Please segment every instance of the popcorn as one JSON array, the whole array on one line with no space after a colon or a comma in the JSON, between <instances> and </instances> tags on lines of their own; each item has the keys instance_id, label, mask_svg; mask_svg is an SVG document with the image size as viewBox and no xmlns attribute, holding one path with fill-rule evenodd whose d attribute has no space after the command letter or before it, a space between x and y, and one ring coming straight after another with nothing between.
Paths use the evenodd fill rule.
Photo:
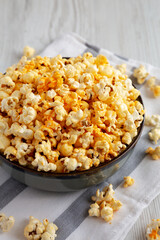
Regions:
<instances>
[{"instance_id":1,"label":"popcorn","mask_svg":"<svg viewBox=\"0 0 160 240\"><path fill-rule=\"evenodd\" d=\"M146 115L145 120L145 125L147 126L151 126L156 127L160 126L160 115L156 114L152 115L153 116Z\"/></svg>"},{"instance_id":2,"label":"popcorn","mask_svg":"<svg viewBox=\"0 0 160 240\"><path fill-rule=\"evenodd\" d=\"M140 125L143 119L144 110L142 104L136 100L141 93L133 87L132 82L125 73L125 65L118 66L120 71L109 65L107 58L101 54L94 58L90 52L76 58L64 59L59 55L51 59L50 58L37 56L27 61L31 51L26 49L26 53L27 57L23 56L19 62L6 70L6 75L0 74L0 141L3 140L0 149L4 155L12 161L17 160L21 165L33 168L39 171L47 171L67 173L71 171L81 171L89 169L93 166L97 167L101 163L108 161L122 152L137 134L137 129ZM113 208L119 205L117 202L112 200Z\"/></svg>"},{"instance_id":3,"label":"popcorn","mask_svg":"<svg viewBox=\"0 0 160 240\"><path fill-rule=\"evenodd\" d=\"M106 222L110 222L112 220L114 211L116 211L120 209L122 205L122 204L119 200L115 200L113 196L114 194L115 193L111 184L108 185L110 186L106 186L102 191L101 193L99 189L97 189L96 194L96 196L92 196L92 200L96 203L90 205L90 208L88 212L90 217L91 216L102 217Z\"/></svg>"},{"instance_id":4,"label":"popcorn","mask_svg":"<svg viewBox=\"0 0 160 240\"><path fill-rule=\"evenodd\" d=\"M39 220L35 218L32 216L30 216L29 220L29 224L27 225L26 226L24 230L24 235L27 240L34 240L38 239L45 240L54 240L57 235L56 234L56 230L57 232L58 228L55 224L51 223L46 219L43 220L43 223Z\"/></svg>"},{"instance_id":5,"label":"popcorn","mask_svg":"<svg viewBox=\"0 0 160 240\"><path fill-rule=\"evenodd\" d=\"M101 217L107 222L111 221L113 217L113 209L109 206L104 206L101 211Z\"/></svg>"},{"instance_id":6,"label":"popcorn","mask_svg":"<svg viewBox=\"0 0 160 240\"><path fill-rule=\"evenodd\" d=\"M66 125L68 126L72 124L73 126L77 126L75 125L82 119L83 115L83 112L80 108L80 110L76 112L72 111L70 112L66 120Z\"/></svg>"},{"instance_id":7,"label":"popcorn","mask_svg":"<svg viewBox=\"0 0 160 240\"><path fill-rule=\"evenodd\" d=\"M134 179L129 176L125 177L124 178L124 185L123 185L125 188L133 185L134 183Z\"/></svg>"},{"instance_id":8,"label":"popcorn","mask_svg":"<svg viewBox=\"0 0 160 240\"><path fill-rule=\"evenodd\" d=\"M4 152L9 145L10 145L10 141L9 138L8 138L4 135L1 133L0 134L0 152Z\"/></svg>"},{"instance_id":9,"label":"popcorn","mask_svg":"<svg viewBox=\"0 0 160 240\"><path fill-rule=\"evenodd\" d=\"M151 90L153 91L154 97L159 97L160 95L160 85L156 85L152 87Z\"/></svg>"},{"instance_id":10,"label":"popcorn","mask_svg":"<svg viewBox=\"0 0 160 240\"><path fill-rule=\"evenodd\" d=\"M156 78L154 77L150 77L147 81L146 83L149 88L150 88L154 87Z\"/></svg>"},{"instance_id":11,"label":"popcorn","mask_svg":"<svg viewBox=\"0 0 160 240\"><path fill-rule=\"evenodd\" d=\"M160 146L159 146L154 149L151 147L149 147L146 151L146 153L150 154L152 157L152 159L156 160L160 159Z\"/></svg>"},{"instance_id":12,"label":"popcorn","mask_svg":"<svg viewBox=\"0 0 160 240\"><path fill-rule=\"evenodd\" d=\"M123 74L127 73L126 72L126 67L128 66L124 63L125 64L118 65L116 66L119 71Z\"/></svg>"},{"instance_id":13,"label":"popcorn","mask_svg":"<svg viewBox=\"0 0 160 240\"><path fill-rule=\"evenodd\" d=\"M74 171L77 167L82 165L82 164L77 162L76 158L72 158L64 157L66 158L62 158L61 161L64 161L64 167L65 165L67 169L70 173L70 171Z\"/></svg>"},{"instance_id":14,"label":"popcorn","mask_svg":"<svg viewBox=\"0 0 160 240\"><path fill-rule=\"evenodd\" d=\"M5 76L1 78L0 79L0 87L1 91L3 91L9 94L12 92L15 86L15 84L9 76Z\"/></svg>"},{"instance_id":15,"label":"popcorn","mask_svg":"<svg viewBox=\"0 0 160 240\"><path fill-rule=\"evenodd\" d=\"M146 72L145 66L141 65L140 65L138 69L137 67L134 71L133 75L136 79L137 77L137 81L139 84L143 84L145 80L148 75L147 70Z\"/></svg>"},{"instance_id":16,"label":"popcorn","mask_svg":"<svg viewBox=\"0 0 160 240\"><path fill-rule=\"evenodd\" d=\"M148 135L149 135L149 138L155 142L156 145L157 143L157 142L160 138L160 127L156 127L154 128L150 131Z\"/></svg>"},{"instance_id":17,"label":"popcorn","mask_svg":"<svg viewBox=\"0 0 160 240\"><path fill-rule=\"evenodd\" d=\"M48 162L45 156L41 156L38 152L36 152L35 157L35 159L32 163L33 166L38 168L36 169L39 171L46 171L44 172L52 171L54 172L55 171L57 167L56 168L56 164L52 163L48 163Z\"/></svg>"},{"instance_id":18,"label":"popcorn","mask_svg":"<svg viewBox=\"0 0 160 240\"><path fill-rule=\"evenodd\" d=\"M7 217L5 214L1 213L0 214L0 228L3 232L7 232L10 231L13 226L14 226L15 220L13 216Z\"/></svg>"},{"instance_id":19,"label":"popcorn","mask_svg":"<svg viewBox=\"0 0 160 240\"><path fill-rule=\"evenodd\" d=\"M154 240L152 239L159 240L160 238L160 231L159 233L160 225L160 219L152 219L152 222L151 223L147 225L146 232L146 236L147 240Z\"/></svg>"},{"instance_id":20,"label":"popcorn","mask_svg":"<svg viewBox=\"0 0 160 240\"><path fill-rule=\"evenodd\" d=\"M22 115L21 113L19 121L21 123L28 124L34 120L36 119L37 113L33 107L27 107L25 105L22 111Z\"/></svg>"},{"instance_id":21,"label":"popcorn","mask_svg":"<svg viewBox=\"0 0 160 240\"><path fill-rule=\"evenodd\" d=\"M27 57L28 58L34 57L33 56L35 53L35 49L29 46L25 46L23 50L23 55Z\"/></svg>"}]
</instances>

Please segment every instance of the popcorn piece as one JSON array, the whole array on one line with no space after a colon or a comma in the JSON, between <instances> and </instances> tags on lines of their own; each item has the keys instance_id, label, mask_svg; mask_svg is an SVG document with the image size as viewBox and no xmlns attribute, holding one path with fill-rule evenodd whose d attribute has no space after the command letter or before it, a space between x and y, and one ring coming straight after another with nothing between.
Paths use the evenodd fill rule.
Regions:
<instances>
[{"instance_id":1,"label":"popcorn piece","mask_svg":"<svg viewBox=\"0 0 160 240\"><path fill-rule=\"evenodd\" d=\"M32 216L30 216L29 220L29 224L25 227L24 231L24 235L27 240L35 240L39 239L44 240L54 240L57 235L56 234L56 230L57 232L58 228L55 224L51 223L46 219L43 220L43 223L42 223L37 219Z\"/></svg>"},{"instance_id":2,"label":"popcorn piece","mask_svg":"<svg viewBox=\"0 0 160 240\"><path fill-rule=\"evenodd\" d=\"M160 159L160 146L159 146L154 149L151 147L149 147L146 151L146 153L150 154L152 157L152 159L156 160Z\"/></svg>"},{"instance_id":3,"label":"popcorn piece","mask_svg":"<svg viewBox=\"0 0 160 240\"><path fill-rule=\"evenodd\" d=\"M37 115L37 113L34 108L30 107L26 107L24 106L22 114L20 116L19 122L21 123L28 124L34 120L35 120L35 119Z\"/></svg>"},{"instance_id":4,"label":"popcorn piece","mask_svg":"<svg viewBox=\"0 0 160 240\"><path fill-rule=\"evenodd\" d=\"M156 114L151 116L147 115L146 114L145 121L145 125L148 126L159 127L160 125L160 115Z\"/></svg>"},{"instance_id":5,"label":"popcorn piece","mask_svg":"<svg viewBox=\"0 0 160 240\"><path fill-rule=\"evenodd\" d=\"M109 206L104 206L101 210L101 212L100 213L102 218L107 222L111 221L113 217L113 209Z\"/></svg>"},{"instance_id":6,"label":"popcorn piece","mask_svg":"<svg viewBox=\"0 0 160 240\"><path fill-rule=\"evenodd\" d=\"M115 193L113 189L112 184L109 184L111 185L105 187L101 193L99 189L97 189L96 194L96 196L92 196L92 200L96 202L95 203L90 205L90 208L88 212L89 214L89 216L93 216L100 217L100 216L107 222L111 221L113 217L113 212L118 210L121 208L122 204L120 201L114 199L113 197L114 193Z\"/></svg>"},{"instance_id":7,"label":"popcorn piece","mask_svg":"<svg viewBox=\"0 0 160 240\"><path fill-rule=\"evenodd\" d=\"M1 78L0 79L0 89L9 94L12 92L15 86L15 84L9 76L5 76Z\"/></svg>"},{"instance_id":8,"label":"popcorn piece","mask_svg":"<svg viewBox=\"0 0 160 240\"><path fill-rule=\"evenodd\" d=\"M6 148L4 152L4 155L6 155L6 158L9 159L15 159L17 154L17 150L12 146L10 146Z\"/></svg>"},{"instance_id":9,"label":"popcorn piece","mask_svg":"<svg viewBox=\"0 0 160 240\"><path fill-rule=\"evenodd\" d=\"M89 212L88 210L89 216L93 216L100 217L100 212L99 205L96 203L92 204L90 206Z\"/></svg>"},{"instance_id":10,"label":"popcorn piece","mask_svg":"<svg viewBox=\"0 0 160 240\"><path fill-rule=\"evenodd\" d=\"M10 145L10 141L6 136L1 133L0 134L0 151L3 152L4 152L9 145Z\"/></svg>"},{"instance_id":11,"label":"popcorn piece","mask_svg":"<svg viewBox=\"0 0 160 240\"><path fill-rule=\"evenodd\" d=\"M1 213L0 214L0 228L3 232L7 232L10 231L13 226L14 226L15 220L13 216L7 217L5 214Z\"/></svg>"},{"instance_id":12,"label":"popcorn piece","mask_svg":"<svg viewBox=\"0 0 160 240\"><path fill-rule=\"evenodd\" d=\"M129 145L131 143L132 139L131 135L129 135L131 134L127 132L123 134L125 135L122 137L122 142Z\"/></svg>"},{"instance_id":13,"label":"popcorn piece","mask_svg":"<svg viewBox=\"0 0 160 240\"><path fill-rule=\"evenodd\" d=\"M160 85L156 85L152 87L151 90L153 91L154 97L159 97L160 95Z\"/></svg>"},{"instance_id":14,"label":"popcorn piece","mask_svg":"<svg viewBox=\"0 0 160 240\"><path fill-rule=\"evenodd\" d=\"M83 112L80 108L80 110L76 112L72 111L70 112L66 120L66 125L68 126L72 124L74 125L72 126L76 126L77 123L82 119L83 115Z\"/></svg>"},{"instance_id":15,"label":"popcorn piece","mask_svg":"<svg viewBox=\"0 0 160 240\"><path fill-rule=\"evenodd\" d=\"M129 176L125 177L124 178L124 185L123 185L125 188L133 185L134 183L134 179Z\"/></svg>"},{"instance_id":16,"label":"popcorn piece","mask_svg":"<svg viewBox=\"0 0 160 240\"><path fill-rule=\"evenodd\" d=\"M1 111L4 112L4 111L8 112L8 111L13 109L17 106L16 105L19 101L20 100L16 97L6 97L8 98L4 98L1 103Z\"/></svg>"},{"instance_id":17,"label":"popcorn piece","mask_svg":"<svg viewBox=\"0 0 160 240\"><path fill-rule=\"evenodd\" d=\"M23 50L23 55L27 57L28 58L34 57L33 56L35 53L35 49L29 46L25 46Z\"/></svg>"},{"instance_id":18,"label":"popcorn piece","mask_svg":"<svg viewBox=\"0 0 160 240\"><path fill-rule=\"evenodd\" d=\"M156 127L152 129L149 133L149 138L155 142L157 145L157 142L160 138L160 127Z\"/></svg>"},{"instance_id":19,"label":"popcorn piece","mask_svg":"<svg viewBox=\"0 0 160 240\"><path fill-rule=\"evenodd\" d=\"M123 74L127 73L126 72L127 65L124 63L125 64L117 65L117 69Z\"/></svg>"},{"instance_id":20,"label":"popcorn piece","mask_svg":"<svg viewBox=\"0 0 160 240\"><path fill-rule=\"evenodd\" d=\"M65 157L66 158L62 158L61 161L64 161L64 164L69 172L72 171L74 171L77 167L82 165L80 162L79 164L75 158L71 158Z\"/></svg>"},{"instance_id":21,"label":"popcorn piece","mask_svg":"<svg viewBox=\"0 0 160 240\"><path fill-rule=\"evenodd\" d=\"M38 152L36 152L35 157L35 159L32 163L33 166L38 168L36 169L39 171L46 171L44 172L52 171L54 172L55 171L57 167L56 168L56 164L52 163L48 163L48 162L45 156L41 156Z\"/></svg>"},{"instance_id":22,"label":"popcorn piece","mask_svg":"<svg viewBox=\"0 0 160 240\"><path fill-rule=\"evenodd\" d=\"M143 84L145 80L148 75L147 70L146 72L145 66L141 65L140 65L138 69L137 67L134 71L133 75L136 79L137 77L137 81L139 84Z\"/></svg>"},{"instance_id":23,"label":"popcorn piece","mask_svg":"<svg viewBox=\"0 0 160 240\"><path fill-rule=\"evenodd\" d=\"M150 88L154 87L156 78L154 77L150 77L147 81L146 83L149 88Z\"/></svg>"},{"instance_id":24,"label":"popcorn piece","mask_svg":"<svg viewBox=\"0 0 160 240\"><path fill-rule=\"evenodd\" d=\"M154 240L152 239L159 240L160 238L160 230L159 232L160 226L160 219L152 219L152 222L151 223L147 225L146 232L146 236L147 240Z\"/></svg>"}]
</instances>

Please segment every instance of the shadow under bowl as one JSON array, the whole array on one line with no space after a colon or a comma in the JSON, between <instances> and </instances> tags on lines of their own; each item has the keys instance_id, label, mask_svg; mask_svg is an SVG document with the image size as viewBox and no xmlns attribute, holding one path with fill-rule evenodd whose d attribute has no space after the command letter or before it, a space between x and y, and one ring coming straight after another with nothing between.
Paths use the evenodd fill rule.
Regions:
<instances>
[{"instance_id":1,"label":"shadow under bowl","mask_svg":"<svg viewBox=\"0 0 160 240\"><path fill-rule=\"evenodd\" d=\"M6 159L4 155L0 155L0 162L2 167L15 179L31 187L43 190L58 192L65 192L74 191L89 187L93 185L96 185L102 182L119 170L129 158L131 154L141 135L144 123L144 118L141 124L138 129L138 133L124 151L110 161L101 164L97 167L92 167L91 169L83 171L76 171L69 173L59 173L43 172L39 172L36 170L31 169L20 165L16 162ZM137 100L144 106L140 95Z\"/></svg>"}]
</instances>

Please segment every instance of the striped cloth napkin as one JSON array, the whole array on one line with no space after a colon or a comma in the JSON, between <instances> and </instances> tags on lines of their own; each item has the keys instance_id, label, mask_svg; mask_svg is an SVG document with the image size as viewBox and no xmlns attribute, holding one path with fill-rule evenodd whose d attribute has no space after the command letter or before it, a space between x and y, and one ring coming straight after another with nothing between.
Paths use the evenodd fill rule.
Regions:
<instances>
[{"instance_id":1,"label":"striped cloth napkin","mask_svg":"<svg viewBox=\"0 0 160 240\"><path fill-rule=\"evenodd\" d=\"M95 240L99 239L104 240L123 240L141 213L160 192L160 176L159 172L160 166L160 161L154 161L144 154L148 146L152 146L152 144L148 139L148 133L149 129L146 126L141 137L132 155L125 165L105 182L97 186L101 189L107 184L112 183L115 189L115 198L119 200L123 203L123 207L115 214L111 225L100 219L92 217L88 217L88 212L91 196L96 193L97 185L77 192L67 193L56 193L37 190L26 186L13 179L0 167L0 211L9 216L13 215L16 220L14 228L8 233L0 233L0 240L23 240L23 230L28 221L29 216L31 215L41 220L46 217L57 225L59 229L57 233L57 240ZM65 56L76 56L85 52L89 51L95 56L100 53L106 55L111 64L115 65L123 63L127 63L127 72L131 76L134 68L139 66L140 62L124 58L106 50L90 45L83 39L75 34L68 34L62 36L49 45L40 55L52 57L58 54ZM154 99L148 89L143 85L137 85L141 92L148 115L160 112L159 99ZM123 176L131 175L135 179L135 183L132 187L125 189L122 186ZM160 69L154 67L146 63L145 65L148 71L152 76L160 77Z\"/></svg>"}]
</instances>

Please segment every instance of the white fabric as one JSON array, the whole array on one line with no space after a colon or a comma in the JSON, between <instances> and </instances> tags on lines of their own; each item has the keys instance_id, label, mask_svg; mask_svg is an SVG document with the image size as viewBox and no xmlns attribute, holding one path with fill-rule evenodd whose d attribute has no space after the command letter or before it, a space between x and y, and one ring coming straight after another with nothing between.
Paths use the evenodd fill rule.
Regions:
<instances>
[{"instance_id":1,"label":"white fabric","mask_svg":"<svg viewBox=\"0 0 160 240\"><path fill-rule=\"evenodd\" d=\"M160 176L159 172L160 166L160 161L154 161L147 155L131 174L131 176L135 179L135 183L132 187L125 189L121 185L117 187L115 197L123 203L122 207L118 212L114 213L112 224L109 224L100 219L92 217L88 217L79 225L77 229L73 228L73 232L67 237L67 240L95 240L99 239L104 240L123 240L143 210L160 192ZM28 188L23 191L4 207L1 211L8 215L13 215L16 220L15 227L8 233L0 234L0 240L19 240L23 239L23 229L27 222L30 215L32 215L42 220L43 218L48 217L49 221L53 221L68 208L74 200L87 190L82 190L78 192L70 193L54 193ZM46 48L41 55L51 57L60 54L63 56L76 56L84 52L86 48L85 40L75 34L66 34L57 39ZM152 95L146 87L147 86L142 86L140 90L143 98L147 113L151 114L156 113L160 113L160 99L154 99ZM111 62L114 65L126 62L105 49L100 49L100 53L106 55ZM160 77L160 69L154 67L146 63L147 70L154 76ZM10 177L0 167L0 186ZM132 60L126 61L129 73L131 73L133 67L138 66L139 62ZM143 135L149 130L145 128ZM152 143L146 143L146 149L148 144L152 145ZM137 151L137 153L137 159L139 156ZM88 201L88 209L90 204Z\"/></svg>"}]
</instances>

